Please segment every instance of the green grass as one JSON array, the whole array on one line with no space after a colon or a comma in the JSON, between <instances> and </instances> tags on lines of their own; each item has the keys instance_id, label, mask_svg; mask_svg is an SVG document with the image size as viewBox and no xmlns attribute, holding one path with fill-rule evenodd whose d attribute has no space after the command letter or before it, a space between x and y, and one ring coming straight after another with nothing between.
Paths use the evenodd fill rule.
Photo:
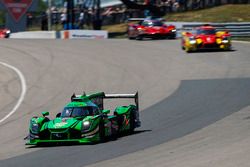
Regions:
<instances>
[{"instance_id":1,"label":"green grass","mask_svg":"<svg viewBox=\"0 0 250 167\"><path fill-rule=\"evenodd\" d=\"M236 4L234 5L224 5L210 8L201 10L190 11L186 12L182 12L169 14L164 17L165 18L169 21L173 21L198 22L250 22L250 4ZM124 24L119 24L107 26L105 26L101 29L106 30L110 33L110 37L119 37L117 38L125 37L127 28L127 24L123 23Z\"/></svg>"},{"instance_id":2,"label":"green grass","mask_svg":"<svg viewBox=\"0 0 250 167\"><path fill-rule=\"evenodd\" d=\"M236 40L242 41L246 41L250 42L250 37L234 37L231 39Z\"/></svg>"},{"instance_id":3,"label":"green grass","mask_svg":"<svg viewBox=\"0 0 250 167\"><path fill-rule=\"evenodd\" d=\"M242 4L238 5L225 5L211 8L207 9L193 11L178 13L170 14L165 17L168 21L178 21L197 22L250 22L250 5L248 4Z\"/></svg>"},{"instance_id":4,"label":"green grass","mask_svg":"<svg viewBox=\"0 0 250 167\"><path fill-rule=\"evenodd\" d=\"M126 36L127 32L127 24L125 23L121 23L123 24L111 25L113 26L107 25L109 26L103 26L102 28L103 30L107 30L109 33L109 38L124 38Z\"/></svg>"}]
</instances>

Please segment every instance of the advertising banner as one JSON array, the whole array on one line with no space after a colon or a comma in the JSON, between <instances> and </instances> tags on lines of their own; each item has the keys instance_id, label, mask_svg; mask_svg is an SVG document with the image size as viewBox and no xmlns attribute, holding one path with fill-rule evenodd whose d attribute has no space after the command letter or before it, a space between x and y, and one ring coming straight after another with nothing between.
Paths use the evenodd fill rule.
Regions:
<instances>
[{"instance_id":1,"label":"advertising banner","mask_svg":"<svg viewBox=\"0 0 250 167\"><path fill-rule=\"evenodd\" d=\"M61 36L65 39L104 39L108 38L108 32L103 30L66 30L61 32Z\"/></svg>"}]
</instances>

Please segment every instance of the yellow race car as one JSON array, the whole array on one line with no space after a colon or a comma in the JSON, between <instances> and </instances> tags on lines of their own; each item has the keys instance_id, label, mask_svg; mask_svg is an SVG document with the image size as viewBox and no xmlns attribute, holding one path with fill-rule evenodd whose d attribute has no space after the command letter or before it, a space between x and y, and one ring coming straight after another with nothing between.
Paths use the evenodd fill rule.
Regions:
<instances>
[{"instance_id":1,"label":"yellow race car","mask_svg":"<svg viewBox=\"0 0 250 167\"><path fill-rule=\"evenodd\" d=\"M205 49L214 49L227 50L231 50L231 35L226 31L216 31L216 29L212 26L208 25L204 25L204 26L197 27L194 31L195 32L182 32L182 42L181 40L182 49L186 51L186 52L190 52Z\"/></svg>"}]
</instances>

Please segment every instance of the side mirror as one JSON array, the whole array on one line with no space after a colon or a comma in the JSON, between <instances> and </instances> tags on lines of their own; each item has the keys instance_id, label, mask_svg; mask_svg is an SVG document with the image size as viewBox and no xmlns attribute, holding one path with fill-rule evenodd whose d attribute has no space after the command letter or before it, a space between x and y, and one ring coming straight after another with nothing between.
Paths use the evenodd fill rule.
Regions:
<instances>
[{"instance_id":1,"label":"side mirror","mask_svg":"<svg viewBox=\"0 0 250 167\"><path fill-rule=\"evenodd\" d=\"M56 115L56 119L57 118L61 116L61 113L57 113Z\"/></svg>"},{"instance_id":2,"label":"side mirror","mask_svg":"<svg viewBox=\"0 0 250 167\"><path fill-rule=\"evenodd\" d=\"M102 113L105 114L109 114L110 112L110 110L102 110Z\"/></svg>"},{"instance_id":3,"label":"side mirror","mask_svg":"<svg viewBox=\"0 0 250 167\"><path fill-rule=\"evenodd\" d=\"M43 113L42 111L42 114L44 117L49 115L49 112L48 111L44 111Z\"/></svg>"}]
</instances>

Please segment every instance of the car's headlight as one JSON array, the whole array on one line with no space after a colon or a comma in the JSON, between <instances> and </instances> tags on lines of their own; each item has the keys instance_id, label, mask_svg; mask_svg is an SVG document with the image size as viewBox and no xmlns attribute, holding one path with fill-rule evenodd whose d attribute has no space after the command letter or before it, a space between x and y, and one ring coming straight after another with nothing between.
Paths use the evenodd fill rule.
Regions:
<instances>
[{"instance_id":1,"label":"car's headlight","mask_svg":"<svg viewBox=\"0 0 250 167\"><path fill-rule=\"evenodd\" d=\"M196 40L194 39L193 39L188 42L191 44L196 44Z\"/></svg>"},{"instance_id":2,"label":"car's headlight","mask_svg":"<svg viewBox=\"0 0 250 167\"><path fill-rule=\"evenodd\" d=\"M176 29L172 29L171 32L176 32Z\"/></svg>"},{"instance_id":3,"label":"car's headlight","mask_svg":"<svg viewBox=\"0 0 250 167\"><path fill-rule=\"evenodd\" d=\"M226 37L222 39L222 43L228 43L229 41L230 40Z\"/></svg>"},{"instance_id":4,"label":"car's headlight","mask_svg":"<svg viewBox=\"0 0 250 167\"><path fill-rule=\"evenodd\" d=\"M10 30L7 30L6 33L9 34L10 34Z\"/></svg>"},{"instance_id":5,"label":"car's headlight","mask_svg":"<svg viewBox=\"0 0 250 167\"><path fill-rule=\"evenodd\" d=\"M90 127L90 121L84 121L82 124L82 130L85 131L89 129Z\"/></svg>"},{"instance_id":6,"label":"car's headlight","mask_svg":"<svg viewBox=\"0 0 250 167\"><path fill-rule=\"evenodd\" d=\"M196 39L193 37L189 37L189 43L192 44L196 44Z\"/></svg>"},{"instance_id":7,"label":"car's headlight","mask_svg":"<svg viewBox=\"0 0 250 167\"><path fill-rule=\"evenodd\" d=\"M33 123L31 129L32 132L36 134L39 133L39 125L35 123Z\"/></svg>"}]
</instances>

